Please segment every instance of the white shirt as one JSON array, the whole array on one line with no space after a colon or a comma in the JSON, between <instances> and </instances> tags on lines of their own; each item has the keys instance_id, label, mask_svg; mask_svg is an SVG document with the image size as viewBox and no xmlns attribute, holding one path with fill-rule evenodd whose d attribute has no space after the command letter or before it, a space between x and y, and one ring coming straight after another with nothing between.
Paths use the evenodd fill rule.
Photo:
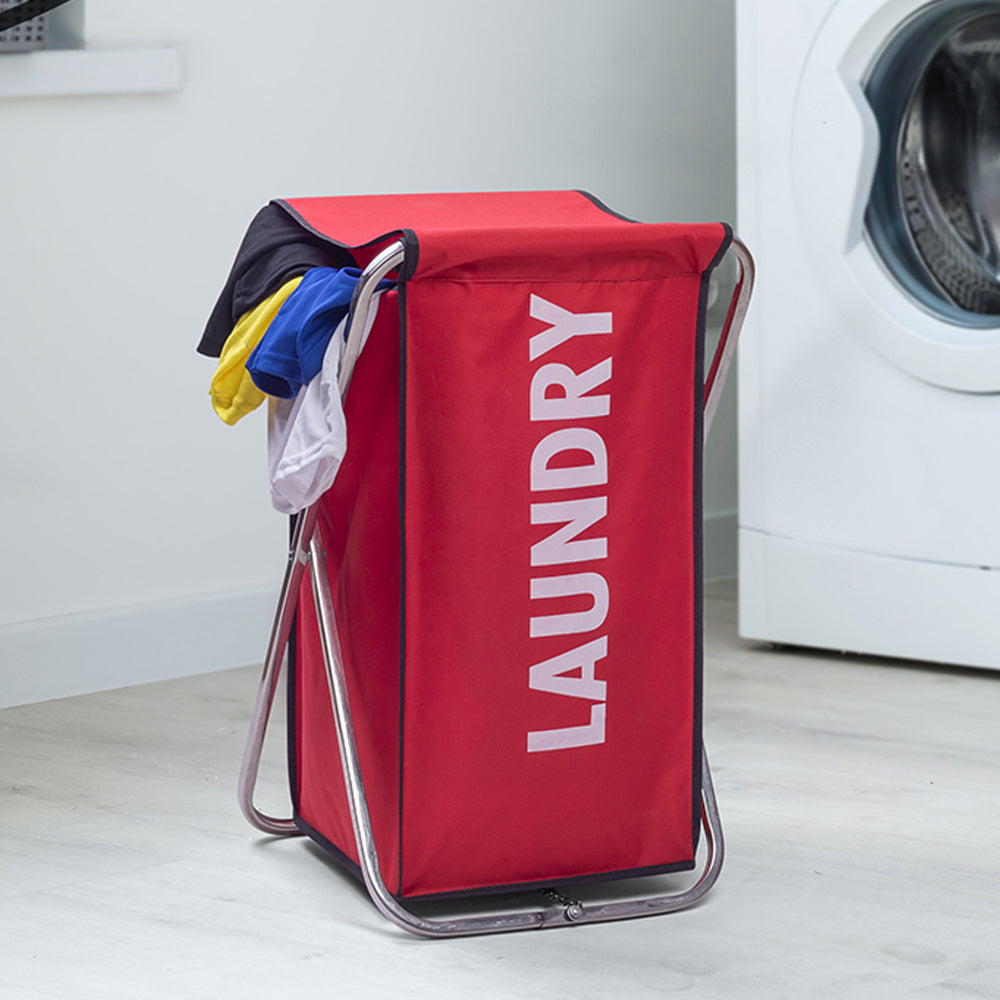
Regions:
<instances>
[{"instance_id":1,"label":"white shirt","mask_svg":"<svg viewBox=\"0 0 1000 1000\"><path fill-rule=\"evenodd\" d=\"M347 428L337 383L340 363L344 348L345 318L336 328L330 340L320 373L303 387L294 399L268 398L268 466L272 504L277 511L293 515L315 502L328 490L334 481L347 447ZM367 339L383 292L376 292L372 297L362 334L362 348Z\"/></svg>"}]
</instances>

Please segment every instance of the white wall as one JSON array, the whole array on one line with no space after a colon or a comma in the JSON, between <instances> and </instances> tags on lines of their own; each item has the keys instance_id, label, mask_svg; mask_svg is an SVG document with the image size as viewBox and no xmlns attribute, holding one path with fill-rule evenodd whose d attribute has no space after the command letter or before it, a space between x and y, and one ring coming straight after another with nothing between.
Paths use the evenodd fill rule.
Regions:
<instances>
[{"instance_id":1,"label":"white wall","mask_svg":"<svg viewBox=\"0 0 1000 1000\"><path fill-rule=\"evenodd\" d=\"M249 218L272 197L389 191L572 187L588 189L621 212L647 221L734 218L733 0L384 0L380 3L171 0L85 0L88 48L176 45L183 63L183 90L161 95L0 100L0 235L0 319L5 355L0 448L0 704L260 660L267 627L264 615L283 568L286 521L269 509L264 481L263 424L259 413L230 429L212 414L206 392L214 364L193 349ZM707 512L727 516L735 510L735 417L725 405L709 459Z\"/></svg>"}]
</instances>

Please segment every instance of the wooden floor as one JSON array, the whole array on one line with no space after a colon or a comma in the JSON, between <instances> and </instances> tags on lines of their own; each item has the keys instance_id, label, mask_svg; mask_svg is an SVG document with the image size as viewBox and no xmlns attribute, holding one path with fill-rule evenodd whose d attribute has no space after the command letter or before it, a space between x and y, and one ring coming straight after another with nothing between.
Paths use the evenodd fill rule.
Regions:
<instances>
[{"instance_id":1,"label":"wooden floor","mask_svg":"<svg viewBox=\"0 0 1000 1000\"><path fill-rule=\"evenodd\" d=\"M254 668L3 710L0 719L0 998L132 1000L271 997L641 998L673 995L737 1000L998 997L1000 993L1000 674L762 648L737 639L735 588L730 583L710 586L707 605L706 733L727 840L726 864L719 883L699 907L670 916L544 932L444 941L418 940L387 924L353 883L302 840L275 840L253 833L236 810L234 785L258 671ZM283 780L275 764L264 774L262 805L282 809Z\"/></svg>"}]
</instances>

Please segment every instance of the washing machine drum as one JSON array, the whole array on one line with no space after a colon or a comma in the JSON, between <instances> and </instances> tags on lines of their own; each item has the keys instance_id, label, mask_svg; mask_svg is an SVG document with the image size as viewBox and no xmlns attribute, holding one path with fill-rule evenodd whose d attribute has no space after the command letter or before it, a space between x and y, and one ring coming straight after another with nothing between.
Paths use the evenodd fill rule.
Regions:
<instances>
[{"instance_id":1,"label":"washing machine drum","mask_svg":"<svg viewBox=\"0 0 1000 1000\"><path fill-rule=\"evenodd\" d=\"M898 31L875 64L864 87L880 130L880 153L866 218L867 233L892 274L924 306L947 320L971 326L996 325L1000 319L1000 4L943 3L931 5Z\"/></svg>"}]
</instances>

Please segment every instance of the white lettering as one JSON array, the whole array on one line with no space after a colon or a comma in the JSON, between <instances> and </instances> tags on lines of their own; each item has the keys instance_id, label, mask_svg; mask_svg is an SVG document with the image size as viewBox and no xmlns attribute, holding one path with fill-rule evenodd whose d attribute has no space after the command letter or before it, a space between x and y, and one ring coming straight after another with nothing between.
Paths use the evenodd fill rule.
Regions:
<instances>
[{"instance_id":1,"label":"white lettering","mask_svg":"<svg viewBox=\"0 0 1000 1000\"><path fill-rule=\"evenodd\" d=\"M607 484L607 453L603 438L593 429L572 427L555 430L542 439L533 450L530 467L532 491L567 489ZM581 465L562 465L550 467L551 460L562 452L585 452L591 460Z\"/></svg>"},{"instance_id":2,"label":"white lettering","mask_svg":"<svg viewBox=\"0 0 1000 1000\"><path fill-rule=\"evenodd\" d=\"M607 615L609 606L609 591L604 577L594 572L536 578L530 581L530 595L532 599L560 598L581 595L589 596L592 602L590 608L585 610L530 617L529 632L531 637L570 635L591 631L601 627Z\"/></svg>"},{"instance_id":3,"label":"white lettering","mask_svg":"<svg viewBox=\"0 0 1000 1000\"><path fill-rule=\"evenodd\" d=\"M569 366L557 363L546 364L539 368L533 376L530 389L530 420L570 420L606 416L610 413L610 395L585 396L588 392L608 381L611 377L612 361L610 357L577 375ZM560 395L550 395L548 390L553 387L560 389Z\"/></svg>"},{"instance_id":4,"label":"white lettering","mask_svg":"<svg viewBox=\"0 0 1000 1000\"><path fill-rule=\"evenodd\" d=\"M604 702L591 705L589 725L538 731L529 731L527 735L527 752L534 752L560 750L603 744L605 739L606 705Z\"/></svg>"},{"instance_id":5,"label":"white lettering","mask_svg":"<svg viewBox=\"0 0 1000 1000\"><path fill-rule=\"evenodd\" d=\"M597 663L608 656L608 635L602 635L530 666L528 682L530 690L591 702L588 723L527 732L528 753L601 745L605 742L607 681L597 677ZM541 567L594 563L609 558L607 537L579 537L608 515L608 497L603 495L530 503L531 525L559 525L550 534L530 546L530 566ZM604 437L590 426L561 426L541 438L533 449L530 462L530 488L533 493L605 486L608 481L608 455ZM554 360L539 366L532 375L528 402L531 421L577 422L608 417L611 411L610 393L594 393L611 380L612 358L608 357L579 373L566 364ZM531 601L558 600L554 613L529 615L530 638L569 636L601 630L609 612L609 588L604 574L592 571L530 578ZM548 324L548 328L530 337L529 356L532 362L577 336L612 333L612 312L573 313L535 294L530 295L530 317Z\"/></svg>"},{"instance_id":6,"label":"white lettering","mask_svg":"<svg viewBox=\"0 0 1000 1000\"><path fill-rule=\"evenodd\" d=\"M603 702L606 698L606 682L595 677L596 661L607 656L607 636L602 636L581 646L534 665L530 669L529 687L534 690ZM579 671L579 676L565 676L571 671Z\"/></svg>"},{"instance_id":7,"label":"white lettering","mask_svg":"<svg viewBox=\"0 0 1000 1000\"><path fill-rule=\"evenodd\" d=\"M582 539L576 537L607 515L607 497L599 496L571 500L531 504L531 521L532 525L560 523L564 525L531 547L531 566L555 565L603 559L607 558L607 539L603 537Z\"/></svg>"},{"instance_id":8,"label":"white lettering","mask_svg":"<svg viewBox=\"0 0 1000 1000\"><path fill-rule=\"evenodd\" d=\"M575 314L532 293L530 297L530 317L550 324L549 328L531 337L529 344L529 355L531 362L575 336L595 334L608 334L612 332L612 312Z\"/></svg>"}]
</instances>

